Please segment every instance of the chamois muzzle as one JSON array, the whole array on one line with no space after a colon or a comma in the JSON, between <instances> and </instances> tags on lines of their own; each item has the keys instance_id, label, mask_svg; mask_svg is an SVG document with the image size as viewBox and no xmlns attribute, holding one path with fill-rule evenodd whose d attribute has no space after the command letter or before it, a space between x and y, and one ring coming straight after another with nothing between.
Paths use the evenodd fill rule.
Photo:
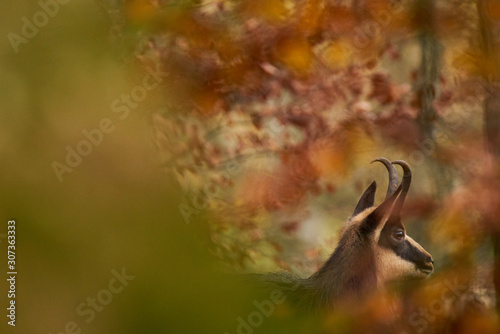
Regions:
<instances>
[{"instance_id":1,"label":"chamois muzzle","mask_svg":"<svg viewBox=\"0 0 500 334\"><path fill-rule=\"evenodd\" d=\"M426 256L420 261L417 261L416 263L418 270L427 275L429 275L433 272L434 268L433 263L434 265L434 261L431 255L430 254Z\"/></svg>"}]
</instances>

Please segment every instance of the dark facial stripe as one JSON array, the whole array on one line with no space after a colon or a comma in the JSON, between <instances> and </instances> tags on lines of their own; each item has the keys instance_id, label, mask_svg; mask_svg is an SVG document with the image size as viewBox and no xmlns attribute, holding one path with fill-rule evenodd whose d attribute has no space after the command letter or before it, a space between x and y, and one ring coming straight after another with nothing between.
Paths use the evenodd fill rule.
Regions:
<instances>
[{"instance_id":1,"label":"dark facial stripe","mask_svg":"<svg viewBox=\"0 0 500 334\"><path fill-rule=\"evenodd\" d=\"M429 254L423 252L418 248L412 244L406 238L403 242L398 242L392 238L393 229L402 228L402 224L401 226L387 226L382 230L381 235L379 241L379 246L392 250L396 255L405 260L414 263L417 267L421 268L425 268L429 267Z\"/></svg>"}]
</instances>

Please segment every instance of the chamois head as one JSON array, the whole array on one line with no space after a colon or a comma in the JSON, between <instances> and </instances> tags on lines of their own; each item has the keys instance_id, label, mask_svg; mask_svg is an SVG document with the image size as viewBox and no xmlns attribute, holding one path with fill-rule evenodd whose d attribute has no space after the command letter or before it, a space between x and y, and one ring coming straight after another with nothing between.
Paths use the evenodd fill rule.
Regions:
<instances>
[{"instance_id":1,"label":"chamois head","mask_svg":"<svg viewBox=\"0 0 500 334\"><path fill-rule=\"evenodd\" d=\"M320 305L328 305L335 304L337 300L352 296L362 296L372 289L394 280L402 280L416 278L426 278L433 270L433 257L408 235L401 220L401 210L411 183L411 171L407 163L403 161L390 161L384 158L379 158L374 161L383 162L389 173L389 184L386 199L377 207L373 206L375 197L376 183L374 182L367 188L360 198L352 216L347 223L339 242L334 252L323 266L306 281L314 291L316 302ZM398 188L398 178L396 169L394 165L400 165L403 169L404 173L402 181Z\"/></svg>"},{"instance_id":2,"label":"chamois head","mask_svg":"<svg viewBox=\"0 0 500 334\"><path fill-rule=\"evenodd\" d=\"M388 170L390 179L386 199L378 208L374 209L363 207L365 201L369 201L373 204L376 189L376 185L367 189L360 200L361 207L354 210L362 210L359 214L352 217L351 223L357 223L365 237L372 238L376 262L377 278L381 284L395 279L416 278L426 278L433 270L433 260L431 255L418 243L406 234L406 230L401 220L401 210L411 183L411 169L405 161L395 161L391 163L385 158L379 158L375 160L383 163ZM401 185L397 189L397 172L393 164L400 165L403 169L404 173Z\"/></svg>"}]
</instances>

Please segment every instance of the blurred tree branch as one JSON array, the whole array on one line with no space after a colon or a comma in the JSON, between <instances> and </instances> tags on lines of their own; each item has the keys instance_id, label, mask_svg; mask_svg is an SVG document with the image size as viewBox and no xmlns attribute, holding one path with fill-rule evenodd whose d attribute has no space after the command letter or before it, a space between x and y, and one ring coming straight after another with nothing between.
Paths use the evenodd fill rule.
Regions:
<instances>
[{"instance_id":1,"label":"blurred tree branch","mask_svg":"<svg viewBox=\"0 0 500 334\"><path fill-rule=\"evenodd\" d=\"M494 30L495 28L491 19L488 15L488 5L493 1L487 0L478 0L477 4L479 17L479 25L481 49L484 58L483 67L481 73L486 80L488 94L484 101L483 109L484 111L484 133L487 149L492 158L493 163L498 169L500 156L500 91L494 83L498 80L500 65L497 58L498 42L494 37ZM498 313L500 313L500 232L492 233L492 239L495 259L494 262L494 282L496 297L496 308Z\"/></svg>"}]
</instances>

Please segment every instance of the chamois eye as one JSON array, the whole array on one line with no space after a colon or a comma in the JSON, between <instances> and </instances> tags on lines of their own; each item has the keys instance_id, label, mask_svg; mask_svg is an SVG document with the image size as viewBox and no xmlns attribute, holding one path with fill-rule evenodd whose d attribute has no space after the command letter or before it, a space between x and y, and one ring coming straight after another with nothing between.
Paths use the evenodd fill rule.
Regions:
<instances>
[{"instance_id":1,"label":"chamois eye","mask_svg":"<svg viewBox=\"0 0 500 334\"><path fill-rule=\"evenodd\" d=\"M396 230L393 234L394 239L396 239L398 241L402 241L404 239L405 235L404 231L402 230Z\"/></svg>"}]
</instances>

